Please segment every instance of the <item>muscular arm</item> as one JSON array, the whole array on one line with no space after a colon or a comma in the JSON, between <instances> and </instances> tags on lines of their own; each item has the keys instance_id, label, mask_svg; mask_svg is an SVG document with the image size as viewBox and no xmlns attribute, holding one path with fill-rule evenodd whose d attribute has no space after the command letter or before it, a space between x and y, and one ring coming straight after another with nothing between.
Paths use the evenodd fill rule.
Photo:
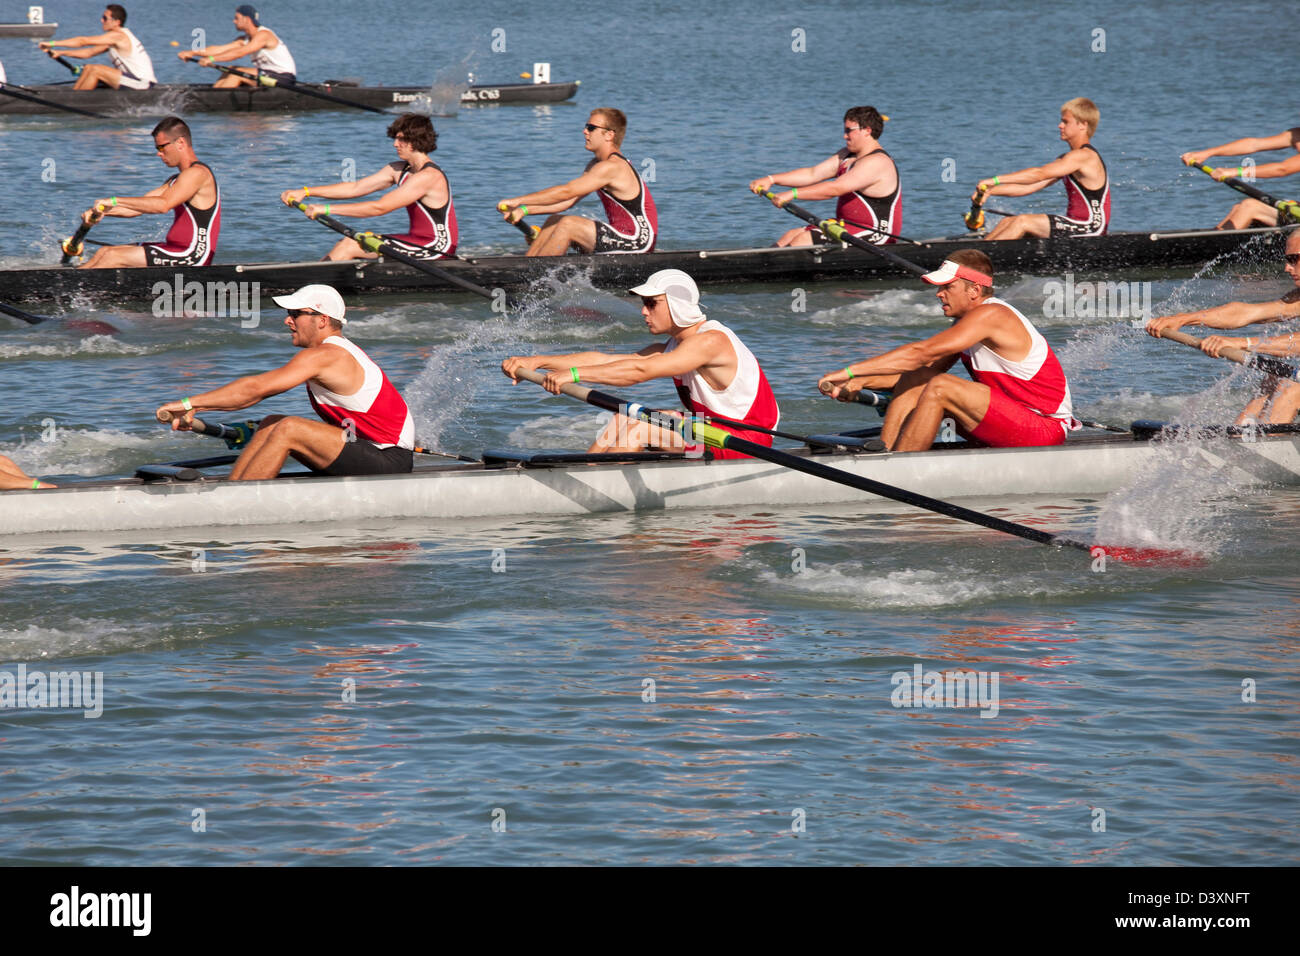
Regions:
<instances>
[{"instance_id":1,"label":"muscular arm","mask_svg":"<svg viewBox=\"0 0 1300 956\"><path fill-rule=\"evenodd\" d=\"M831 199L855 191L866 192L893 174L893 166L884 156L878 156L856 162L843 176L822 182L817 182L800 193L799 199L818 200Z\"/></svg>"},{"instance_id":2,"label":"muscular arm","mask_svg":"<svg viewBox=\"0 0 1300 956\"><path fill-rule=\"evenodd\" d=\"M620 171L619 165L613 158L594 164L581 176L564 184L517 197L501 200L511 209L527 204L530 213L550 214L568 209L580 199L599 189L611 184Z\"/></svg>"},{"instance_id":3,"label":"muscular arm","mask_svg":"<svg viewBox=\"0 0 1300 956\"><path fill-rule=\"evenodd\" d=\"M776 174L771 174L752 180L748 187L756 193L773 188L778 185L799 188L819 183L834 176L842 158L841 153L837 153L812 167L803 167Z\"/></svg>"},{"instance_id":4,"label":"muscular arm","mask_svg":"<svg viewBox=\"0 0 1300 956\"><path fill-rule=\"evenodd\" d=\"M512 356L502 361L503 373L517 382L515 374L517 369L538 370L566 370L578 366L597 366L636 358L653 350L663 350L663 345L655 343L635 354L610 354L591 351L556 355Z\"/></svg>"},{"instance_id":5,"label":"muscular arm","mask_svg":"<svg viewBox=\"0 0 1300 956\"><path fill-rule=\"evenodd\" d=\"M250 40L237 40L213 49L208 55L214 62L229 62L243 58L267 46L270 39L270 34L260 31Z\"/></svg>"},{"instance_id":6,"label":"muscular arm","mask_svg":"<svg viewBox=\"0 0 1300 956\"><path fill-rule=\"evenodd\" d=\"M1060 158L1042 166L1031 167L1012 173L995 177L1001 181L996 186L991 178L980 180L976 187L987 187L986 194L1010 196L1024 195L1037 191L1066 176L1078 172L1097 155L1094 151L1076 148Z\"/></svg>"},{"instance_id":7,"label":"muscular arm","mask_svg":"<svg viewBox=\"0 0 1300 956\"><path fill-rule=\"evenodd\" d=\"M336 216L363 217L381 216L420 200L427 194L441 192L445 198L446 191L445 180L436 170L428 169L407 178L405 182L377 199L365 202L331 207L331 213Z\"/></svg>"},{"instance_id":8,"label":"muscular arm","mask_svg":"<svg viewBox=\"0 0 1300 956\"><path fill-rule=\"evenodd\" d=\"M1239 139L1214 148L1187 152L1180 157L1184 163L1200 165L1217 156L1231 157L1244 155L1255 152L1281 149L1300 144L1300 127L1290 129L1271 137L1251 137Z\"/></svg>"},{"instance_id":9,"label":"muscular arm","mask_svg":"<svg viewBox=\"0 0 1300 956\"><path fill-rule=\"evenodd\" d=\"M1146 326L1148 333L1158 338L1161 330L1168 329L1176 330L1188 325L1202 325L1209 328L1226 329L1235 329L1256 323L1273 322L1300 316L1300 301L1288 303L1281 299L1268 302L1258 303L1234 302L1199 311L1171 315L1153 319Z\"/></svg>"},{"instance_id":10,"label":"muscular arm","mask_svg":"<svg viewBox=\"0 0 1300 956\"><path fill-rule=\"evenodd\" d=\"M180 173L176 180L166 185L159 187L140 197L117 197L117 205L112 207L109 200L97 201L109 207L104 211L106 216L129 218L143 214L159 214L167 212L192 199L203 186L206 179L204 171L201 167L191 165L191 168Z\"/></svg>"},{"instance_id":11,"label":"muscular arm","mask_svg":"<svg viewBox=\"0 0 1300 956\"><path fill-rule=\"evenodd\" d=\"M298 353L283 367L256 375L241 378L211 391L192 396L189 400L194 414L208 409L226 411L248 408L267 398L287 391L312 379L328 374L334 366L351 356L342 350L328 346L308 349ZM184 414L186 422L193 417L180 402L171 402L159 407L178 416Z\"/></svg>"},{"instance_id":12,"label":"muscular arm","mask_svg":"<svg viewBox=\"0 0 1300 956\"><path fill-rule=\"evenodd\" d=\"M632 356L621 357L614 361L591 365L575 364L581 380L590 383L618 386L630 386L658 378L677 376L725 363L725 354L730 348L730 344L723 333L714 331L695 334L681 342L671 351L664 351L663 344L656 344Z\"/></svg>"}]
</instances>

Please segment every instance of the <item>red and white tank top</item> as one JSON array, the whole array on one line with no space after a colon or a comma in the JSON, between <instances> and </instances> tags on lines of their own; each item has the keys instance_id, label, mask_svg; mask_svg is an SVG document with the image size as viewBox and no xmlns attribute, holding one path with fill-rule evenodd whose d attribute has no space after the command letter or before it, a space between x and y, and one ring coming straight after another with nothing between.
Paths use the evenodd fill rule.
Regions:
<instances>
[{"instance_id":1,"label":"red and white tank top","mask_svg":"<svg viewBox=\"0 0 1300 956\"><path fill-rule=\"evenodd\" d=\"M1087 189L1072 173L1062 180L1067 196L1066 218L1081 223L1086 223L1090 226L1089 235L1102 235L1107 234L1111 212L1108 172L1102 159L1105 181L1099 189ZM1091 144L1086 144L1082 147L1097 152Z\"/></svg>"},{"instance_id":2,"label":"red and white tank top","mask_svg":"<svg viewBox=\"0 0 1300 956\"><path fill-rule=\"evenodd\" d=\"M1066 434L1083 426L1072 417L1072 402L1067 380L1059 361L1044 338L1022 313L1005 301L991 296L984 304L998 305L1010 310L1019 320L1031 338L1031 348L1025 359L1013 362L980 343L961 353L961 359L973 380L1001 392L1013 401L1040 415L1058 420Z\"/></svg>"},{"instance_id":3,"label":"red and white tank top","mask_svg":"<svg viewBox=\"0 0 1300 956\"><path fill-rule=\"evenodd\" d=\"M446 204L440 207L432 207L419 199L405 206L409 219L409 232L394 238L423 247L448 257L454 254L458 241L458 226L448 181L448 199ZM413 173L409 164L405 164L397 183L399 187ZM442 172L434 162L429 161L416 173L431 167Z\"/></svg>"},{"instance_id":4,"label":"red and white tank top","mask_svg":"<svg viewBox=\"0 0 1300 956\"><path fill-rule=\"evenodd\" d=\"M203 163L195 162L211 174L217 198L209 209L200 209L188 201L174 207L174 221L161 245L168 254L195 258L194 265L209 265L215 254L221 224L220 205L220 189L210 167ZM178 173L169 178L165 185L173 182L178 178Z\"/></svg>"},{"instance_id":5,"label":"red and white tank top","mask_svg":"<svg viewBox=\"0 0 1300 956\"><path fill-rule=\"evenodd\" d=\"M619 199L602 187L598 192L608 222L617 232L630 237L637 237L639 243L645 247L645 251L652 251L658 230L656 207L644 181L629 160L620 153L612 154L628 163L637 179L639 190L637 196L630 200Z\"/></svg>"},{"instance_id":6,"label":"red and white tank top","mask_svg":"<svg viewBox=\"0 0 1300 956\"><path fill-rule=\"evenodd\" d=\"M114 46L110 46L107 52L112 63L123 75L122 85L132 89L146 89L156 84L157 80L150 56L136 36L128 28L120 27L121 31L128 37L130 49L126 55L121 55Z\"/></svg>"},{"instance_id":7,"label":"red and white tank top","mask_svg":"<svg viewBox=\"0 0 1300 956\"><path fill-rule=\"evenodd\" d=\"M674 382L685 405L694 414L725 418L769 429L776 429L780 416L778 404L763 371L754 355L728 327L714 320L706 320L700 325L698 334L710 331L721 331L727 336L737 357L737 371L731 383L723 390L714 389L699 372L689 372L679 377L674 376ZM770 447L773 436L718 424L718 427L747 440ZM749 457L727 449L714 449L714 458L732 458ZM678 342L672 338L665 347L665 353L672 351Z\"/></svg>"},{"instance_id":8,"label":"red and white tank top","mask_svg":"<svg viewBox=\"0 0 1300 956\"><path fill-rule=\"evenodd\" d=\"M356 435L380 447L398 446L407 449L414 448L414 425L408 406L382 370L356 345L337 333L325 339L322 344L343 348L359 363L364 372L364 381L358 391L350 395L339 395L310 380L306 383L311 405L323 421L344 428L350 419Z\"/></svg>"},{"instance_id":9,"label":"red and white tank top","mask_svg":"<svg viewBox=\"0 0 1300 956\"><path fill-rule=\"evenodd\" d=\"M896 183L895 189L884 197L873 197L859 191L842 194L838 199L835 215L850 227L869 227L892 233L902 232L901 206L901 179L891 158L885 150L879 148L866 155L884 154L895 167ZM837 178L843 176L854 164L847 155L841 161L836 174ZM882 244L895 242L897 240L874 233L863 238Z\"/></svg>"}]
</instances>

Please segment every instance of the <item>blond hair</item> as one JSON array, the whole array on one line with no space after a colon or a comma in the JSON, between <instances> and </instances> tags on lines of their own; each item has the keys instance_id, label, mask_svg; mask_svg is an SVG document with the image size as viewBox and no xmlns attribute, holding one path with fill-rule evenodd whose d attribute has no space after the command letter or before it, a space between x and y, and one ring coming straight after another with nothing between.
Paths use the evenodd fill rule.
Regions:
<instances>
[{"instance_id":1,"label":"blond hair","mask_svg":"<svg viewBox=\"0 0 1300 956\"><path fill-rule=\"evenodd\" d=\"M626 116L622 111L612 108L596 108L591 111L591 115L600 117L607 123L609 128L614 133L614 146L620 147L625 134L627 123Z\"/></svg>"},{"instance_id":2,"label":"blond hair","mask_svg":"<svg viewBox=\"0 0 1300 956\"><path fill-rule=\"evenodd\" d=\"M1060 110L1067 112L1080 122L1086 125L1090 137L1095 134L1099 124L1100 115L1098 107L1089 99L1081 97L1076 97L1063 104Z\"/></svg>"}]
</instances>

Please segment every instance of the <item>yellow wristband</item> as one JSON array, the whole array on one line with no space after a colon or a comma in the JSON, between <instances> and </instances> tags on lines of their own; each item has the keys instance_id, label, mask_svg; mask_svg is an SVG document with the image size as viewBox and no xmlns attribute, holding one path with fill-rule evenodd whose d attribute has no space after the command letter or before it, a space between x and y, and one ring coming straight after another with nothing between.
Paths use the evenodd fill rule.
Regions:
<instances>
[{"instance_id":1,"label":"yellow wristband","mask_svg":"<svg viewBox=\"0 0 1300 956\"><path fill-rule=\"evenodd\" d=\"M303 186L302 191L304 198L310 196L309 187Z\"/></svg>"},{"instance_id":2,"label":"yellow wristband","mask_svg":"<svg viewBox=\"0 0 1300 956\"><path fill-rule=\"evenodd\" d=\"M190 411L194 409L193 408L190 398L187 397L182 399L181 403L183 407L186 411Z\"/></svg>"}]
</instances>

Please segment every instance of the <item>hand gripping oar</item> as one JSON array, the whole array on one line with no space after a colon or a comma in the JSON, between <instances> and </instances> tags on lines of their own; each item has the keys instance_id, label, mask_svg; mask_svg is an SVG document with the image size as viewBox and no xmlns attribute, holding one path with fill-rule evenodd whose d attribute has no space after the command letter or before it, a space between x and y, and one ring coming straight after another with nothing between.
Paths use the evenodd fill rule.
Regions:
<instances>
[{"instance_id":1,"label":"hand gripping oar","mask_svg":"<svg viewBox=\"0 0 1300 956\"><path fill-rule=\"evenodd\" d=\"M353 239L365 250L382 254L449 283L493 301L497 298L493 292L468 280L459 277L426 261L408 255L390 245L373 233L357 231L341 223L327 214L319 213L314 217L316 221L341 234ZM303 212L308 213L308 207L302 202L288 204ZM507 299L507 305L511 304Z\"/></svg>"},{"instance_id":2,"label":"hand gripping oar","mask_svg":"<svg viewBox=\"0 0 1300 956\"><path fill-rule=\"evenodd\" d=\"M1279 210L1279 225L1284 224L1284 218L1289 217L1300 223L1300 202L1289 200L1280 200L1236 177L1228 177L1219 181L1235 190L1247 195ZM1204 164L1189 163L1187 164L1213 177L1213 168Z\"/></svg>"},{"instance_id":3,"label":"hand gripping oar","mask_svg":"<svg viewBox=\"0 0 1300 956\"><path fill-rule=\"evenodd\" d=\"M188 60L203 66L209 66L229 75L236 75L266 87L277 87L294 92L374 113L383 114L385 110L312 89L295 81L271 78L258 71L255 77L239 69L227 67L217 63L205 64L201 62L202 58ZM178 45L177 41L172 41L173 44Z\"/></svg>"},{"instance_id":4,"label":"hand gripping oar","mask_svg":"<svg viewBox=\"0 0 1300 956\"><path fill-rule=\"evenodd\" d=\"M72 260L82 254L84 248L83 241L92 227L100 221L105 207L101 204L96 204L95 211L100 213L100 216L88 222L84 218L73 235L60 243L62 255L60 264L64 266L71 264Z\"/></svg>"},{"instance_id":5,"label":"hand gripping oar","mask_svg":"<svg viewBox=\"0 0 1300 956\"><path fill-rule=\"evenodd\" d=\"M45 51L50 57L73 73L74 76L80 76L82 69L81 65L74 64L65 59L51 47Z\"/></svg>"},{"instance_id":6,"label":"hand gripping oar","mask_svg":"<svg viewBox=\"0 0 1300 956\"><path fill-rule=\"evenodd\" d=\"M1223 358L1282 379L1300 381L1300 368L1270 356L1261 355L1233 347L1225 347L1220 350L1219 355ZM1202 340L1188 334L1172 329L1161 329L1160 336L1200 350Z\"/></svg>"},{"instance_id":7,"label":"hand gripping oar","mask_svg":"<svg viewBox=\"0 0 1300 956\"><path fill-rule=\"evenodd\" d=\"M35 103L45 107L94 118L105 118L102 114L71 106L62 104L20 91L0 82L0 94L17 99Z\"/></svg>"},{"instance_id":8,"label":"hand gripping oar","mask_svg":"<svg viewBox=\"0 0 1300 956\"><path fill-rule=\"evenodd\" d=\"M1074 548L1100 556L1093 546L1065 537L989 515L840 470L821 463L741 439L730 433L694 419L659 412L579 384L566 383L560 388L564 393L596 407L643 421L681 435L686 442L702 442L710 447L730 450L892 500L1045 545ZM1107 556L1123 561L1148 561L1166 557L1186 560L1186 555L1161 550L1107 547L1102 549ZM518 369L515 376L541 385L546 377L537 371Z\"/></svg>"},{"instance_id":9,"label":"hand gripping oar","mask_svg":"<svg viewBox=\"0 0 1300 956\"><path fill-rule=\"evenodd\" d=\"M883 257L904 269L917 275L925 275L929 270L893 253L879 245L871 243L852 235L837 220L819 220L814 214L792 202L786 202L781 208L819 228L826 234L837 240ZM776 197L769 191L761 191L758 195L771 201Z\"/></svg>"},{"instance_id":10,"label":"hand gripping oar","mask_svg":"<svg viewBox=\"0 0 1300 956\"><path fill-rule=\"evenodd\" d=\"M525 223L522 218L518 221L508 220L504 220L519 230L523 235L527 243L531 245L541 230L537 226ZM499 212L505 212L509 207L503 203L498 203L497 208Z\"/></svg>"},{"instance_id":11,"label":"hand gripping oar","mask_svg":"<svg viewBox=\"0 0 1300 956\"><path fill-rule=\"evenodd\" d=\"M260 424L260 420L255 420L232 424L222 423L207 423L195 417L191 422L190 430L197 434L223 439L230 449L240 449L246 445ZM162 423L170 423L174 416L170 411L160 409L156 413L157 420Z\"/></svg>"}]
</instances>

